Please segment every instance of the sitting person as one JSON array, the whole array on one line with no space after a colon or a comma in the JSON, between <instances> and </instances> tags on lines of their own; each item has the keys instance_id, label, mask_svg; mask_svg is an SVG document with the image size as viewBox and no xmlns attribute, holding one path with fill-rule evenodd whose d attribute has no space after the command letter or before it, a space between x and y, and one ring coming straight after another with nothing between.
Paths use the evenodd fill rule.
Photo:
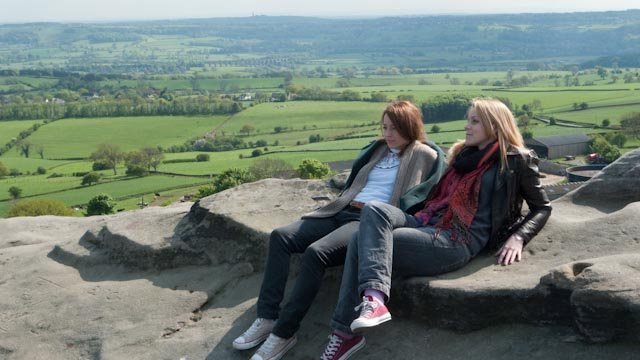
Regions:
<instances>
[{"instance_id":1,"label":"sitting person","mask_svg":"<svg viewBox=\"0 0 640 360\"><path fill-rule=\"evenodd\" d=\"M245 332L233 341L233 347L242 350L254 347L266 340L251 359L256 360L279 360L296 342L295 334L318 291L326 268L344 264L347 245L357 230L362 206L372 201L392 204L406 211L423 202L432 186L436 184L444 170L444 153L434 144L424 144L425 134L420 110L408 101L397 101L388 105L381 116L382 138L365 147L355 161L344 190L334 201L297 221L273 230L271 234L263 281L257 303L257 318ZM289 272L290 256L294 253L304 253L301 260L299 274L289 300L284 307L280 309Z\"/></svg>"},{"instance_id":2,"label":"sitting person","mask_svg":"<svg viewBox=\"0 0 640 360\"><path fill-rule=\"evenodd\" d=\"M473 100L467 114L466 138L452 146L449 152L449 167L420 211L413 216L392 205L375 201L368 203L362 210L358 233L348 246L338 303L331 321L333 332L321 360L345 360L366 344L360 331L390 320L391 316L386 306L390 296L392 274L403 276L432 276L456 270L464 266L484 248L499 248L496 254L498 264L508 265L521 260L523 248L543 227L551 213L550 202L539 181L538 160L534 152L524 148L523 141L510 110L498 100L478 98ZM523 199L528 203L529 213L522 218L521 211Z\"/></svg>"}]
</instances>

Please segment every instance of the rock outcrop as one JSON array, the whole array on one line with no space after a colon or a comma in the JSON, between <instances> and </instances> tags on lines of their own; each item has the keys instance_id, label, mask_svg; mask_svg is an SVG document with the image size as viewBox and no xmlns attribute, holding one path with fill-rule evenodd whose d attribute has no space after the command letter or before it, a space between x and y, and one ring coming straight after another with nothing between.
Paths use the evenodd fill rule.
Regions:
<instances>
[{"instance_id":1,"label":"rock outcrop","mask_svg":"<svg viewBox=\"0 0 640 360\"><path fill-rule=\"evenodd\" d=\"M269 179L237 187L199 201L108 216L85 218L40 217L0 219L0 359L56 358L155 359L243 359L251 354L234 351L228 345L252 320L270 229L295 219L334 198L337 192L323 181ZM481 256L459 271L435 277L394 280L392 301L393 325L373 330L362 357L371 359L404 358L427 349L433 358L480 358L528 353L537 356L594 359L607 355L617 358L633 358L639 349L640 331L640 186L640 149L624 156L577 190L554 202L553 214L546 227L526 249L525 260L513 266L498 267L489 253ZM287 358L316 358L321 351L337 289L337 281L328 281L299 333L299 343ZM592 347L581 344L581 339L592 342L622 340L630 342ZM439 328L476 331L460 336ZM475 354L459 353L454 349L472 346Z\"/></svg>"}]
</instances>

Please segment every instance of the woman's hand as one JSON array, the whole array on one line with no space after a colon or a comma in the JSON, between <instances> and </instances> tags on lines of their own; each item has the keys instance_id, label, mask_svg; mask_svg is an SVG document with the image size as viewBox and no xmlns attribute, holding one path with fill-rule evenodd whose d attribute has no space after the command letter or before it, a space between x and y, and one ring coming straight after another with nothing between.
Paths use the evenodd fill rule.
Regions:
<instances>
[{"instance_id":1,"label":"woman's hand","mask_svg":"<svg viewBox=\"0 0 640 360\"><path fill-rule=\"evenodd\" d=\"M525 241L516 234L512 234L499 250L495 254L498 264L505 265L510 265L516 261L520 261L521 259L523 246Z\"/></svg>"}]
</instances>

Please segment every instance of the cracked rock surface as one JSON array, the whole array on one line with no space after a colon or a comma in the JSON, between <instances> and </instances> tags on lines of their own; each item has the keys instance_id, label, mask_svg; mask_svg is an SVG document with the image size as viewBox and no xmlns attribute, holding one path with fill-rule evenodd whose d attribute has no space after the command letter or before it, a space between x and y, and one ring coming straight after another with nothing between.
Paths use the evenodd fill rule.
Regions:
<instances>
[{"instance_id":1,"label":"cracked rock surface","mask_svg":"<svg viewBox=\"0 0 640 360\"><path fill-rule=\"evenodd\" d=\"M337 193L323 181L269 179L231 189L196 202L106 216L85 218L44 217L0 219L0 359L248 359L253 351L234 351L229 343L253 322L269 231L274 227L285 224L331 200ZM412 358L416 354L427 354L434 359L505 359L523 355L535 359L631 359L639 353L640 276L640 150L628 154L581 188L554 202L552 218L536 239L527 248L523 262L511 267L495 266L490 255L480 256L462 270L432 278L397 279L394 283L391 307L394 320L368 333L367 346L357 355L364 359ZM340 269L330 272L298 335L298 342L285 359L318 359L330 331L328 324L337 294Z\"/></svg>"}]
</instances>

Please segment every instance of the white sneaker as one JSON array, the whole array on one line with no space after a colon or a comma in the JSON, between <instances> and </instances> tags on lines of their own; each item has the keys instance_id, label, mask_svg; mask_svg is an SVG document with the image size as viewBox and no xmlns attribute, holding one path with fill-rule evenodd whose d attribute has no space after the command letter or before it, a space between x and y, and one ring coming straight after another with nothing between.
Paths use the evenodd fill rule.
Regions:
<instances>
[{"instance_id":1,"label":"white sneaker","mask_svg":"<svg viewBox=\"0 0 640 360\"><path fill-rule=\"evenodd\" d=\"M288 339L281 338L271 333L264 343L251 358L250 360L277 360L282 358L286 352L290 349L295 345L297 340L295 335Z\"/></svg>"},{"instance_id":2,"label":"white sneaker","mask_svg":"<svg viewBox=\"0 0 640 360\"><path fill-rule=\"evenodd\" d=\"M250 327L240 336L234 340L232 344L233 348L240 350L244 350L252 348L258 345L268 337L272 330L275 324L275 320L261 318L257 318Z\"/></svg>"}]
</instances>

